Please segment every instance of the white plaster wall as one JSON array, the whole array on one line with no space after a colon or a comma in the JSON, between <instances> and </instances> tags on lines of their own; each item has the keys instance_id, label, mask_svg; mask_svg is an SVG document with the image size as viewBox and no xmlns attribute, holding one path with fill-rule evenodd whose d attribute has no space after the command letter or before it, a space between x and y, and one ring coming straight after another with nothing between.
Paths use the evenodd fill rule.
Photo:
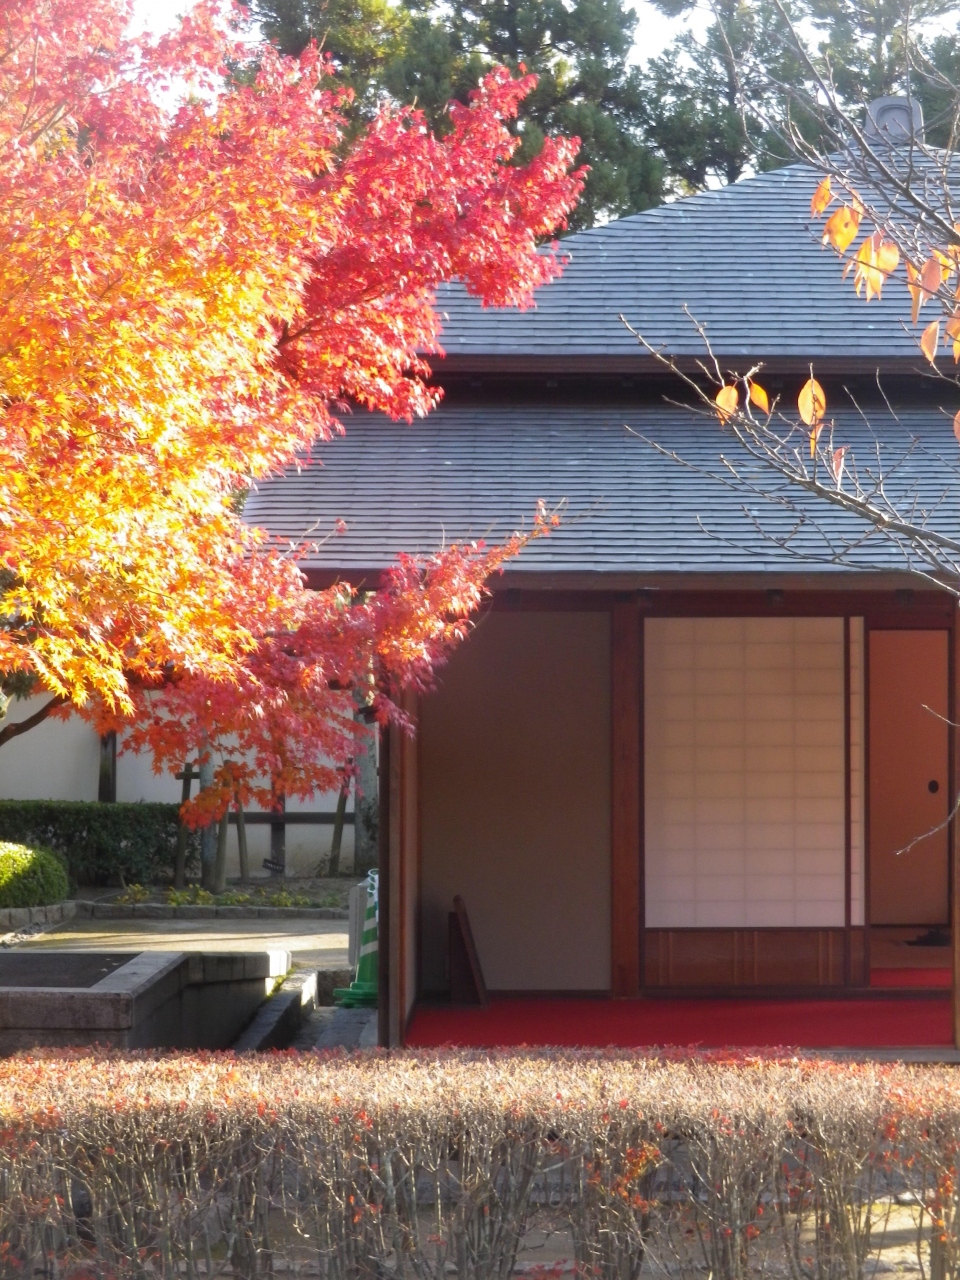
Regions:
<instances>
[{"instance_id":1,"label":"white plaster wall","mask_svg":"<svg viewBox=\"0 0 960 1280\"><path fill-rule=\"evenodd\" d=\"M49 719L0 748L0 799L47 799L95 801L98 795L100 749L98 736L87 723L75 715L66 720ZM126 802L150 801L180 803L181 783L168 774L155 774L151 755L119 751L117 761L117 801ZM286 863L289 876L314 875L319 864L329 858L333 830L332 825L291 825L286 826ZM247 826L251 873L267 877L261 862L269 855L270 827L258 824ZM334 794L312 796L307 802L291 800L288 805L289 812L305 809L333 812L338 797ZM35 712L44 701L38 697L12 703L9 719L19 722ZM348 874L353 866L353 826L344 827L341 854L341 869ZM235 826L231 826L228 843L228 878L240 874ZM353 812L352 796L347 811Z\"/></svg>"},{"instance_id":2,"label":"white plaster wall","mask_svg":"<svg viewBox=\"0 0 960 1280\"><path fill-rule=\"evenodd\" d=\"M117 801L155 801L180 803L182 784L169 774L157 775L152 771L152 757L145 753L137 755L120 750L117 759ZM285 830L286 865L289 876L313 876L321 864L328 861L332 842L333 824L287 824ZM270 827L266 824L247 824L247 842L251 875L267 877L269 873L262 868L263 859L270 856ZM334 812L337 801L336 793L312 796L308 801L289 799L286 811L293 813L304 810ZM232 823L228 835L227 878L239 876L239 854L235 827ZM341 868L346 874L352 870L354 843L352 825L345 825L341 847ZM353 812L352 794L347 807L348 814ZM194 782L191 795L196 795L197 788Z\"/></svg>"},{"instance_id":3,"label":"white plaster wall","mask_svg":"<svg viewBox=\"0 0 960 1280\"><path fill-rule=\"evenodd\" d=\"M843 620L835 618L648 619L645 624L646 780L646 923L652 927L842 926L844 922L844 769Z\"/></svg>"},{"instance_id":4,"label":"white plaster wall","mask_svg":"<svg viewBox=\"0 0 960 1280\"><path fill-rule=\"evenodd\" d=\"M0 799L23 799L96 800L98 791L99 773L99 739L91 727L76 715L66 720L50 718L0 747ZM20 722L36 712L47 699L42 696L12 702L9 714L9 721Z\"/></svg>"}]
</instances>

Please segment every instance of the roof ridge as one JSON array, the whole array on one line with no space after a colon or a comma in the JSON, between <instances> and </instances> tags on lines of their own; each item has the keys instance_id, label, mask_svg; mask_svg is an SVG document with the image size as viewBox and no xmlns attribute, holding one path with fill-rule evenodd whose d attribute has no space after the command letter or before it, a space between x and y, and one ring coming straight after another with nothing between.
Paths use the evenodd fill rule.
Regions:
<instances>
[{"instance_id":1,"label":"roof ridge","mask_svg":"<svg viewBox=\"0 0 960 1280\"><path fill-rule=\"evenodd\" d=\"M727 198L744 198L744 192L756 190L756 185L776 179L781 180L787 175L797 176L802 171L814 174L818 171L807 161L799 161L776 169L762 171L737 180L737 182L683 196L617 219L576 232L559 241L560 249L579 240L597 236L628 223L634 223L657 216L669 215L671 211Z\"/></svg>"}]
</instances>

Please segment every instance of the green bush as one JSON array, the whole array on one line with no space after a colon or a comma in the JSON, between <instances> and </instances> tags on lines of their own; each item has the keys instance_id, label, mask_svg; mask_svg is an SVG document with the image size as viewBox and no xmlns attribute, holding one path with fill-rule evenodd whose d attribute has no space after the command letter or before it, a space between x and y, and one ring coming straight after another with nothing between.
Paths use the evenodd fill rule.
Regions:
<instances>
[{"instance_id":1,"label":"green bush","mask_svg":"<svg viewBox=\"0 0 960 1280\"><path fill-rule=\"evenodd\" d=\"M116 803L53 801L7 801L0 801L0 841L10 841L51 849L64 859L71 879L79 885L106 885L124 883L154 883L171 878L174 865L178 830L178 805L162 803ZM199 833L189 832L187 846L187 868L199 865Z\"/></svg>"},{"instance_id":2,"label":"green bush","mask_svg":"<svg viewBox=\"0 0 960 1280\"><path fill-rule=\"evenodd\" d=\"M69 882L66 867L62 859L51 850L7 842L0 842L0 908L43 906L62 901L69 895Z\"/></svg>"}]
</instances>

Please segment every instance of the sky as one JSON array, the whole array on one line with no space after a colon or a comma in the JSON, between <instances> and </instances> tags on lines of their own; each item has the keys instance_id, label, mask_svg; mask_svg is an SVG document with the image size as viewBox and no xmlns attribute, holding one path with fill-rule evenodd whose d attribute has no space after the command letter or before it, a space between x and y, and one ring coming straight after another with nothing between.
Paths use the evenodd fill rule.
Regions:
<instances>
[{"instance_id":1,"label":"sky","mask_svg":"<svg viewBox=\"0 0 960 1280\"><path fill-rule=\"evenodd\" d=\"M632 4L639 16L634 61L640 62L660 52L674 35L686 25L687 19L677 20L667 19L644 0L632 0ZM135 25L137 29L151 30L158 34L172 26L179 14L189 8L188 0L135 0ZM705 3L697 6L703 11L692 19L695 25L699 16L701 23L708 7Z\"/></svg>"}]
</instances>

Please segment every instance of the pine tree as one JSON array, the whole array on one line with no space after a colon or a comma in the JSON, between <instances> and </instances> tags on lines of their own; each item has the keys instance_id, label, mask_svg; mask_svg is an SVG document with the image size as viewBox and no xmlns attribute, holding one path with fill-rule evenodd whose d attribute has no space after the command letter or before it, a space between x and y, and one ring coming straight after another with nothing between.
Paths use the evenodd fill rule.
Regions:
<instances>
[{"instance_id":1,"label":"pine tree","mask_svg":"<svg viewBox=\"0 0 960 1280\"><path fill-rule=\"evenodd\" d=\"M459 0L441 5L430 0L409 0L395 6L388 0L260 0L254 10L265 34L287 52L294 52L313 37L321 40L358 94L361 109L369 109L379 94L420 106L439 133L449 126L445 108L452 97L464 102L488 69L498 63L517 71L522 65L539 76L538 87L522 106L517 128L523 141L517 160L526 163L538 150L546 134L578 135L582 144L579 162L591 166L585 193L570 222L573 229L647 208L663 199L663 165L643 140L646 107L640 70L628 65L637 19L621 0Z\"/></svg>"},{"instance_id":2,"label":"pine tree","mask_svg":"<svg viewBox=\"0 0 960 1280\"><path fill-rule=\"evenodd\" d=\"M352 89L356 97L356 114L363 120L373 115L383 90L384 69L404 54L410 21L409 12L387 0L266 0L254 4L253 12L264 36L288 56L298 56L313 39L332 57L339 83Z\"/></svg>"},{"instance_id":3,"label":"pine tree","mask_svg":"<svg viewBox=\"0 0 960 1280\"><path fill-rule=\"evenodd\" d=\"M778 6L770 0L716 0L713 21L700 38L685 31L647 68L644 87L649 109L647 135L665 161L668 184L676 195L738 180L744 173L778 166L792 159L776 127L789 110L792 124L816 142L819 129L815 112L804 112L803 102L816 100L816 88L809 71L795 51L794 40ZM890 94L911 93L921 100L928 125L927 138L946 143L952 125L950 93L937 91L937 68L954 76L960 57L957 34L941 33L925 47L922 24L960 14L960 0L921 0L907 8L904 0L791 0L788 7L793 23L816 33L808 48L822 75L832 81L842 106L861 115L869 101ZM652 0L665 15L677 17L693 8L693 0Z\"/></svg>"}]
</instances>

